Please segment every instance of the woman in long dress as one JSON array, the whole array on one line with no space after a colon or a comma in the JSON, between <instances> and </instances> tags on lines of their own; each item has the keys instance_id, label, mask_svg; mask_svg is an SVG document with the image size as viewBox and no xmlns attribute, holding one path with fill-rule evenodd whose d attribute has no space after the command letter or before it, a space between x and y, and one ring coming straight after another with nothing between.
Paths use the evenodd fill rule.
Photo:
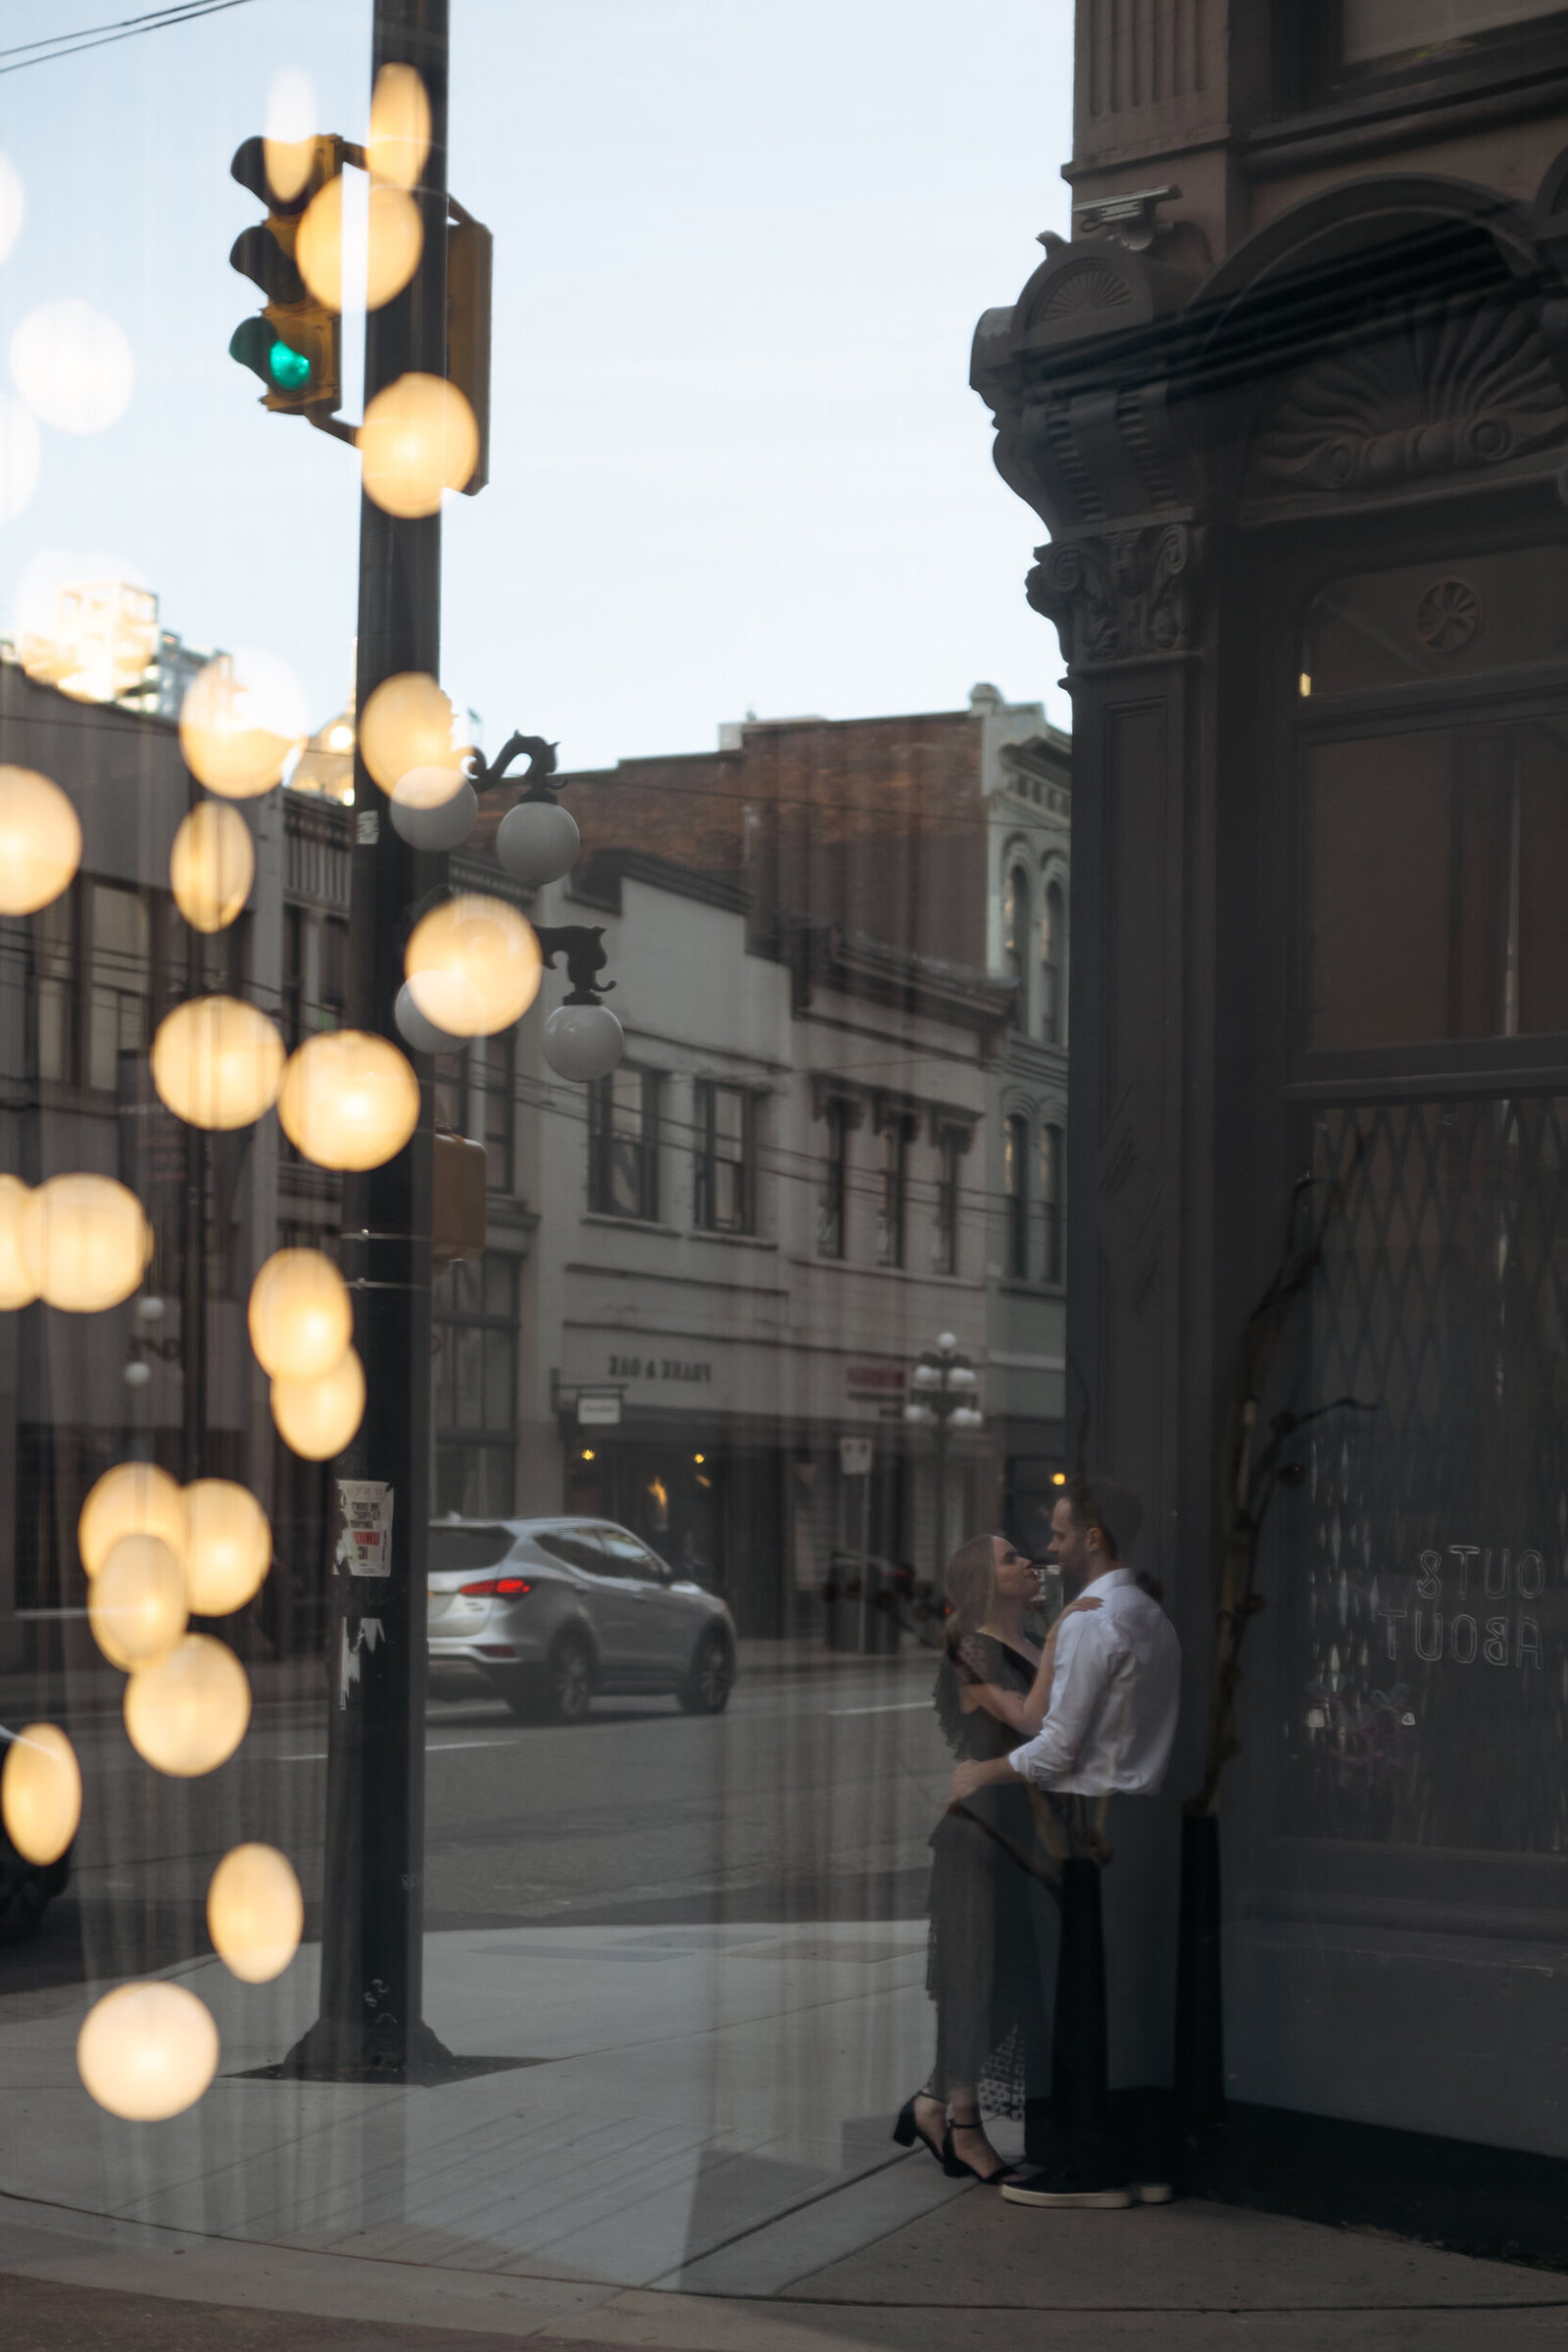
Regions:
<instances>
[{"instance_id":1,"label":"woman in long dress","mask_svg":"<svg viewBox=\"0 0 1568 2352\"><path fill-rule=\"evenodd\" d=\"M1026 2098L1044 2089L1049 2074L1050 2042L1041 1944L1042 1911L1054 1876L1036 1835L1029 1791L1022 1781L982 1790L945 1813L932 1837L928 1988L937 2006L937 2057L925 2088L906 2104L894 2131L902 2145L921 2138L951 2177L972 2176L990 2185L1009 2174L986 2135L980 2108L1021 2119ZM1038 1732L1048 1709L1054 1662L1055 1628L1041 1649L1025 1631L1025 1611L1038 1597L1038 1574L1029 1560L1001 1536L980 1536L963 1544L949 1564L945 1584L954 1608L933 1694L940 1724L956 1758L989 1761Z\"/></svg>"}]
</instances>

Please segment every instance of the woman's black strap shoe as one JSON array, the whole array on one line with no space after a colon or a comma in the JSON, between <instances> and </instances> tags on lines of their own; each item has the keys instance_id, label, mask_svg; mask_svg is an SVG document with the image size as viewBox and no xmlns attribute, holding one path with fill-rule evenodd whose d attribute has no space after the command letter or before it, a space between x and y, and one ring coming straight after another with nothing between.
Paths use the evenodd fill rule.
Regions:
<instances>
[{"instance_id":1,"label":"woman's black strap shoe","mask_svg":"<svg viewBox=\"0 0 1568 2352\"><path fill-rule=\"evenodd\" d=\"M910 2097L901 2110L893 2131L894 2141L903 2146L910 2147L918 2140L942 2166L948 2177L960 2177L951 2153L951 2132L947 2132L941 2145L919 2129L915 2119L915 2097Z\"/></svg>"},{"instance_id":2,"label":"woman's black strap shoe","mask_svg":"<svg viewBox=\"0 0 1568 2352\"><path fill-rule=\"evenodd\" d=\"M983 2127L978 2116L972 2119L950 2122L946 2129L942 2153L945 2173L951 2178L971 2177L983 2185L998 2185L1011 2179L1017 2168L1001 2160L994 2172L983 2173L957 2156L954 2142L954 2129L981 2131Z\"/></svg>"}]
</instances>

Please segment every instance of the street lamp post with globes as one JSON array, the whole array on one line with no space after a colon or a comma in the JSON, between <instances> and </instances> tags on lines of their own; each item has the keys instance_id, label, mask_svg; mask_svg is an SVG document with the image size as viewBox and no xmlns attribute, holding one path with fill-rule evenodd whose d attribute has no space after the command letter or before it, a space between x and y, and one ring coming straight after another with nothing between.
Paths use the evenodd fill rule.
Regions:
<instances>
[{"instance_id":1,"label":"street lamp post with globes","mask_svg":"<svg viewBox=\"0 0 1568 2352\"><path fill-rule=\"evenodd\" d=\"M978 1392L978 1375L971 1360L958 1347L954 1333L940 1333L934 1349L925 1350L915 1364L911 1377L912 1399L905 1406L905 1421L911 1426L932 1426L936 1466L936 1579L940 1581L948 1554L948 1459L950 1431L963 1432L980 1428L985 1417L974 1400Z\"/></svg>"}]
</instances>

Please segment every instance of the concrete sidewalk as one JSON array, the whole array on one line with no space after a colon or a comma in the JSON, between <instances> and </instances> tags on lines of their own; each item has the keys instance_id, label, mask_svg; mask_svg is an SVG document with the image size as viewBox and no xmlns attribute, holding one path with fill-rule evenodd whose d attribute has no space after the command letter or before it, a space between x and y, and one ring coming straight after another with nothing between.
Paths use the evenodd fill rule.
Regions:
<instances>
[{"instance_id":1,"label":"concrete sidewalk","mask_svg":"<svg viewBox=\"0 0 1568 2352\"><path fill-rule=\"evenodd\" d=\"M79 2088L73 2057L82 1987L18 1995L0 2003L0 2090L8 2127L0 2159L0 2335L8 2352L84 2352L92 2346L337 2347L658 2346L672 2352L798 2352L1052 2345L1475 2347L1568 2341L1568 2278L1197 2202L1117 2214L1040 2215L947 2181L925 2154L892 2146L891 2117L929 2060L923 1920L883 1923L489 1931L429 1937L427 2014L450 2047L511 2064L435 2089L364 2088L254 2079L314 2014L316 1954L305 1951L278 1984L246 1988L209 1959L172 1972L210 2002L223 2037L222 2073L195 2111L165 2126L129 2127L102 2114Z\"/></svg>"}]
</instances>

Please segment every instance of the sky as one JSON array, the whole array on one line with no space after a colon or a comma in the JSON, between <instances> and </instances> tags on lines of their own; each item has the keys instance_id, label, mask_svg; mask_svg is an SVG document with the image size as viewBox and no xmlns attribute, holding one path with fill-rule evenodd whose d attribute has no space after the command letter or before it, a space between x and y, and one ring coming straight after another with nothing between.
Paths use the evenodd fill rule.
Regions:
<instances>
[{"instance_id":1,"label":"sky","mask_svg":"<svg viewBox=\"0 0 1568 2352\"><path fill-rule=\"evenodd\" d=\"M834 717L958 708L982 678L1069 723L1054 631L1024 606L1022 581L1044 527L993 471L989 414L967 385L968 342L981 310L1013 300L1039 259L1038 231L1068 228L1072 10L1057 0L452 0L451 187L496 235L491 486L446 502L442 681L495 748L514 727L559 740L564 768L712 746L723 719L814 712ZM24 225L0 270L0 358L34 306L72 296L108 315L130 339L136 389L121 420L88 435L44 428L37 489L0 532L0 629L39 560L104 555L160 596L162 622L198 646L263 647L295 668L321 722L344 702L352 668L359 479L352 450L259 407L257 380L226 357L229 334L261 298L226 263L230 242L260 208L227 174L233 148L263 124L274 74L296 68L312 76L320 126L363 138L368 102L369 0L245 0L213 17L20 72L0 72L0 143L25 193ZM53 0L5 12L12 41L114 21L108 0Z\"/></svg>"}]
</instances>

